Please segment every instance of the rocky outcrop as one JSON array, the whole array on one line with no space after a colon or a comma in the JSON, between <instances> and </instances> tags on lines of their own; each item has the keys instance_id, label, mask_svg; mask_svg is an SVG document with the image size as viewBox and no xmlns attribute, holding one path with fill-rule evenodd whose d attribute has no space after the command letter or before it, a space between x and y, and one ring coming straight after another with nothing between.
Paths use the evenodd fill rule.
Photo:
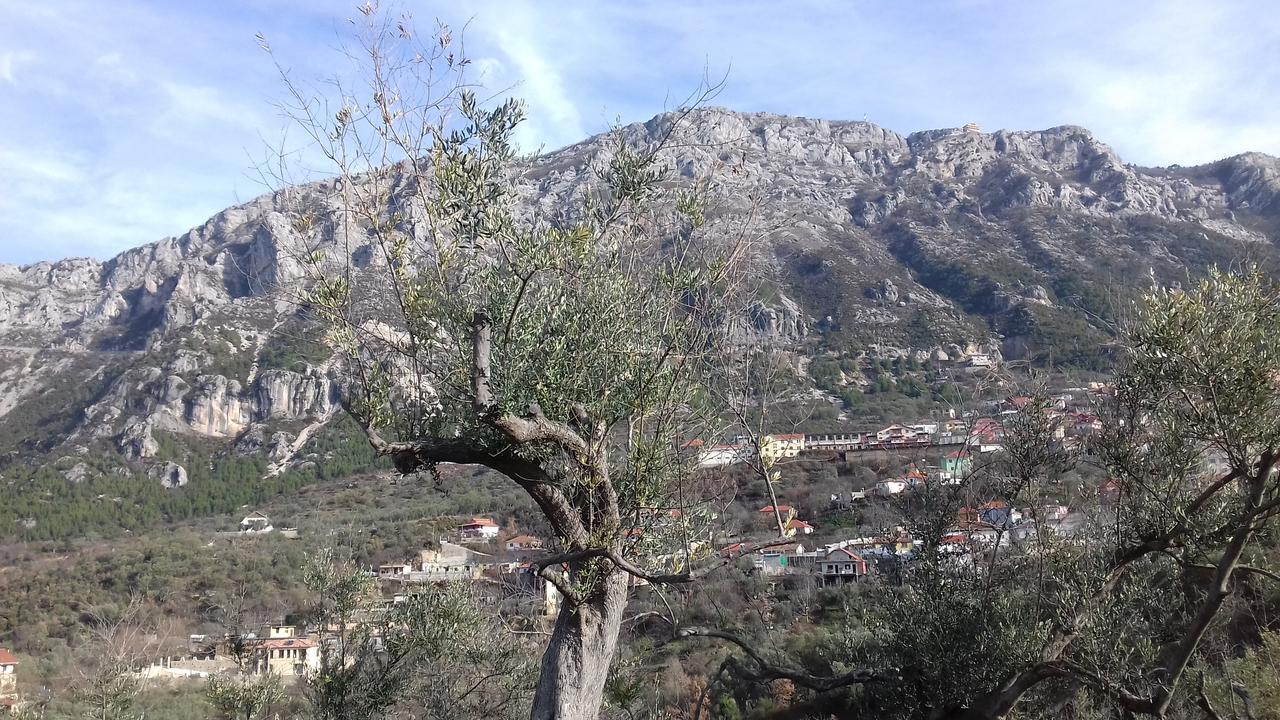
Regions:
<instances>
[{"instance_id":1,"label":"rocky outcrop","mask_svg":"<svg viewBox=\"0 0 1280 720\"><path fill-rule=\"evenodd\" d=\"M673 144L659 155L677 183L712 174L717 180L707 231L757 234L746 272L766 289L740 320L744 335L797 347L866 348L874 344L915 361L963 363L973 355L998 354L1014 313L1093 322L1073 298L1132 285L1137 277L1171 283L1203 264L1232 256L1244 240L1258 257L1267 256L1280 224L1280 160L1252 152L1193 169L1132 167L1084 128L1065 126L1036 131L933 130L904 136L866 122L840 122L708 108L683 116L672 112L619 130L626 141L645 146L674 131ZM9 369L0 371L0 433L7 418L30 418L43 393L58 384L105 378L71 415L79 440L111 440L127 460L159 462L159 433L192 434L236 442L237 449L285 458L308 427L333 413L338 392L326 366L260 369L258 350L280 340L306 278L299 261L317 244L335 256L349 248L356 268L376 267L381 258L360 235L344 236L340 222L311 238L294 228L299 209L343 210L334 182L317 182L231 207L182 235L134 248L106 261L79 258L0 268L0 346ZM597 137L530 161L516 179L525 209L558 218L616 146L614 140ZM1007 338L1006 348L1034 357L1036 337ZM59 366L38 357L48 347L68 354Z\"/></svg>"},{"instance_id":2,"label":"rocky outcrop","mask_svg":"<svg viewBox=\"0 0 1280 720\"><path fill-rule=\"evenodd\" d=\"M187 426L196 433L218 437L233 437L243 431L251 419L251 407L241 398L242 390L239 382L218 376L200 376L198 387L185 400L184 420Z\"/></svg>"},{"instance_id":3,"label":"rocky outcrop","mask_svg":"<svg viewBox=\"0 0 1280 720\"><path fill-rule=\"evenodd\" d=\"M298 419L329 414L336 399L336 389L330 378L314 367L303 374L281 370L268 371L258 377L252 394L254 418L260 420L285 418Z\"/></svg>"},{"instance_id":4,"label":"rocky outcrop","mask_svg":"<svg viewBox=\"0 0 1280 720\"><path fill-rule=\"evenodd\" d=\"M186 469L182 466L173 462L166 462L164 465L154 468L152 472L153 477L157 479L163 488L170 489L179 488L187 485L189 481Z\"/></svg>"},{"instance_id":5,"label":"rocky outcrop","mask_svg":"<svg viewBox=\"0 0 1280 720\"><path fill-rule=\"evenodd\" d=\"M152 435L153 427L151 422L137 418L130 418L117 440L117 445L121 453L128 459L135 460L154 457L159 448L159 444Z\"/></svg>"},{"instance_id":6,"label":"rocky outcrop","mask_svg":"<svg viewBox=\"0 0 1280 720\"><path fill-rule=\"evenodd\" d=\"M794 340L802 338L808 334L808 327L802 311L795 302L784 296L779 298L777 305L769 305L759 301L752 304L748 310L749 319L754 330L759 334L771 340Z\"/></svg>"}]
</instances>

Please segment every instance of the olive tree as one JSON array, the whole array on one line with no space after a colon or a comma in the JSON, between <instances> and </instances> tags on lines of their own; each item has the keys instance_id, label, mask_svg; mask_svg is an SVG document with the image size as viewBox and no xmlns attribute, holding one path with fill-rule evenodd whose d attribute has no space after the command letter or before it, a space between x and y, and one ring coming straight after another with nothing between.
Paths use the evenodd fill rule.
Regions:
<instances>
[{"instance_id":1,"label":"olive tree","mask_svg":"<svg viewBox=\"0 0 1280 720\"><path fill-rule=\"evenodd\" d=\"M312 717L322 720L356 720L398 716L422 720L450 717L512 718L523 711L532 674L532 656L526 644L508 637L495 618L487 616L476 594L461 584L424 587L388 604L377 592L374 580L363 569L329 549L307 558L304 581L315 596L308 618L326 630L318 671L307 678L306 688Z\"/></svg>"},{"instance_id":2,"label":"olive tree","mask_svg":"<svg viewBox=\"0 0 1280 720\"><path fill-rule=\"evenodd\" d=\"M1156 289L1142 297L1125 335L1126 349L1112 395L1103 402L1103 433L1087 446L1087 459L1107 471L1106 500L1072 538L1041 538L1029 554L1005 553L1008 561L987 571L988 582L972 583L970 592L988 594L995 602L1022 595L1015 614L1004 613L988 625L1018 636L1020 651L1000 655L997 678L984 671L981 682L936 705L932 714L945 718L1005 718L1034 697L1047 708L1081 691L1127 715L1167 716L1173 709L1186 676L1229 598L1246 576L1272 573L1247 561L1280 509L1280 344L1280 291L1258 271L1232 273L1214 270L1188 289ZM1005 474L1016 489L1026 480L1064 466L1048 436L1013 438ZM916 632L936 617L923 608L907 624ZM1011 573L1004 587L989 581L1000 573ZM929 587L927 576L912 579Z\"/></svg>"},{"instance_id":3,"label":"olive tree","mask_svg":"<svg viewBox=\"0 0 1280 720\"><path fill-rule=\"evenodd\" d=\"M531 716L567 720L597 716L631 585L637 578L654 583L685 582L707 570L693 568L707 549L690 539L663 563L646 565L639 529L656 517L676 517L697 498L681 492L689 472L681 441L696 435L705 414L703 384L728 315L734 314L735 281L743 245L741 229L720 227L704 210L711 187L704 183L673 193L664 151L679 131L682 113L651 137L616 133L555 207L531 201L512 136L525 114L519 102L484 103L466 78L467 62L447 27L420 41L409 22L365 7L357 46L350 51L358 70L314 94L283 72L290 99L282 107L310 141L299 153L324 160L336 180L285 189L293 230L304 244L293 260L309 279L304 305L326 324L328 340L338 354L347 410L364 430L371 445L402 473L430 472L441 463L481 465L503 475L525 491L545 516L561 552L537 566L565 599L545 650Z\"/></svg>"}]
</instances>

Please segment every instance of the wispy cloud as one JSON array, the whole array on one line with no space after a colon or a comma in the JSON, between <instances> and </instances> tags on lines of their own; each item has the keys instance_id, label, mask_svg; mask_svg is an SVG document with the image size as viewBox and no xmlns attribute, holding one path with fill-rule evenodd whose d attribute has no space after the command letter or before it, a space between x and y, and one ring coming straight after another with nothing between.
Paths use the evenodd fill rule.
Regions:
<instances>
[{"instance_id":1,"label":"wispy cloud","mask_svg":"<svg viewBox=\"0 0 1280 720\"><path fill-rule=\"evenodd\" d=\"M527 149L568 145L615 122L644 120L684 99L707 68L713 75L730 69L728 86L717 102L735 108L841 119L867 119L901 132L978 122L985 128L1033 129L1068 123L1087 126L1129 161L1141 164L1200 163L1247 150L1280 153L1280 66L1272 57L1280 42L1280 17L1270 0L1172 0L1154 5L1103 0L1044 0L1040 2L839 0L583 3L481 0L465 7L438 0L408 4L424 25L438 17L466 35L468 53L489 88L526 99L530 118L517 139ZM281 123L266 101L281 94L271 68L252 37L262 31L296 74L311 75L336 58L333 48L357 0L229 0L217 3L170 3L157 0L46 0L0 5L0 168L0 261L24 262L67 255L101 255L184 231L223 207L262 191L248 169L268 138L278 137Z\"/></svg>"}]
</instances>

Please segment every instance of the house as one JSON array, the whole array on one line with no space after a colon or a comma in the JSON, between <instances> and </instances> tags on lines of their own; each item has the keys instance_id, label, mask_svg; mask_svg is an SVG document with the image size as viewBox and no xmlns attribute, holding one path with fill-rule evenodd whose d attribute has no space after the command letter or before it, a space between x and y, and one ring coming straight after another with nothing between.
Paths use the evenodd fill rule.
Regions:
<instances>
[{"instance_id":1,"label":"house","mask_svg":"<svg viewBox=\"0 0 1280 720\"><path fill-rule=\"evenodd\" d=\"M720 444L700 449L698 453L698 466L703 468L718 467L725 467L745 461L747 454L747 446L732 444Z\"/></svg>"},{"instance_id":2,"label":"house","mask_svg":"<svg viewBox=\"0 0 1280 720\"><path fill-rule=\"evenodd\" d=\"M776 514L781 516L784 524L796 518L796 511L792 506L786 505L778 505ZM761 508L757 513L766 524L775 522L775 507L771 505Z\"/></svg>"},{"instance_id":3,"label":"house","mask_svg":"<svg viewBox=\"0 0 1280 720\"><path fill-rule=\"evenodd\" d=\"M1052 504L1030 509L1030 513L1037 521L1052 522L1059 522L1065 519L1069 513L1069 509L1067 506L1058 504Z\"/></svg>"},{"instance_id":4,"label":"house","mask_svg":"<svg viewBox=\"0 0 1280 720\"><path fill-rule=\"evenodd\" d=\"M845 547L831 549L817 562L820 576L825 584L836 584L859 580L868 574L867 562L855 552Z\"/></svg>"},{"instance_id":5,"label":"house","mask_svg":"<svg viewBox=\"0 0 1280 720\"><path fill-rule=\"evenodd\" d=\"M969 367L974 368L988 368L994 366L994 359L988 354L974 354L969 357Z\"/></svg>"},{"instance_id":6,"label":"house","mask_svg":"<svg viewBox=\"0 0 1280 720\"><path fill-rule=\"evenodd\" d=\"M813 526L799 519L792 519L786 523L785 527L788 535L800 534L805 535L812 534L814 529Z\"/></svg>"},{"instance_id":7,"label":"house","mask_svg":"<svg viewBox=\"0 0 1280 720\"><path fill-rule=\"evenodd\" d=\"M994 500L982 504L978 509L978 514L981 521L995 527L1008 527L1021 519L1021 513L1002 501Z\"/></svg>"},{"instance_id":8,"label":"house","mask_svg":"<svg viewBox=\"0 0 1280 720\"><path fill-rule=\"evenodd\" d=\"M895 527L891 534L886 535L877 539L880 549L884 552L896 555L908 555L915 551L915 541L909 532L904 527Z\"/></svg>"},{"instance_id":9,"label":"house","mask_svg":"<svg viewBox=\"0 0 1280 720\"><path fill-rule=\"evenodd\" d=\"M272 532L273 528L270 519L264 514L258 511L254 511L242 519L240 523L240 533L256 534Z\"/></svg>"},{"instance_id":10,"label":"house","mask_svg":"<svg viewBox=\"0 0 1280 720\"><path fill-rule=\"evenodd\" d=\"M19 662L16 656L6 649L0 647L0 697L16 695L17 691L17 667Z\"/></svg>"},{"instance_id":11,"label":"house","mask_svg":"<svg viewBox=\"0 0 1280 720\"><path fill-rule=\"evenodd\" d=\"M458 526L459 536L464 541L485 541L495 539L499 532L499 526L490 518L474 518L469 521Z\"/></svg>"},{"instance_id":12,"label":"house","mask_svg":"<svg viewBox=\"0 0 1280 720\"><path fill-rule=\"evenodd\" d=\"M880 442L893 442L913 438L915 434L914 430L908 426L898 424L894 424L876 432L876 440Z\"/></svg>"},{"instance_id":13,"label":"house","mask_svg":"<svg viewBox=\"0 0 1280 720\"><path fill-rule=\"evenodd\" d=\"M901 479L892 479L892 478L877 482L874 492L878 495L887 497L901 493L907 489L908 483Z\"/></svg>"},{"instance_id":14,"label":"house","mask_svg":"<svg viewBox=\"0 0 1280 720\"><path fill-rule=\"evenodd\" d=\"M409 572L404 579L412 583L473 580L480 577L485 566L492 562L492 556L455 544L441 540L439 550L421 550L419 554L420 570Z\"/></svg>"},{"instance_id":15,"label":"house","mask_svg":"<svg viewBox=\"0 0 1280 720\"><path fill-rule=\"evenodd\" d=\"M295 677L318 671L320 666L319 644L309 638L281 637L256 640L251 645L251 671L260 674L272 673L284 677Z\"/></svg>"},{"instance_id":16,"label":"house","mask_svg":"<svg viewBox=\"0 0 1280 720\"><path fill-rule=\"evenodd\" d=\"M543 543L539 538L529 535L518 535L507 540L505 545L508 552L539 550L543 548Z\"/></svg>"},{"instance_id":17,"label":"house","mask_svg":"<svg viewBox=\"0 0 1280 720\"><path fill-rule=\"evenodd\" d=\"M381 579L388 579L395 580L404 578L406 574L410 572L411 566L406 563L393 563L389 564L380 565L378 569L378 577Z\"/></svg>"},{"instance_id":18,"label":"house","mask_svg":"<svg viewBox=\"0 0 1280 720\"><path fill-rule=\"evenodd\" d=\"M784 458L797 457L805 448L805 434L777 434L764 436L760 441L760 454L762 458L776 460Z\"/></svg>"},{"instance_id":19,"label":"house","mask_svg":"<svg viewBox=\"0 0 1280 720\"><path fill-rule=\"evenodd\" d=\"M946 454L942 459L941 476L944 480L962 479L968 476L972 468L972 455L963 449Z\"/></svg>"},{"instance_id":20,"label":"house","mask_svg":"<svg viewBox=\"0 0 1280 720\"><path fill-rule=\"evenodd\" d=\"M970 448L974 448L981 453L987 453L1001 450L1000 441L1004 433L1003 425L994 419L983 418L976 421L973 426L968 444Z\"/></svg>"}]
</instances>

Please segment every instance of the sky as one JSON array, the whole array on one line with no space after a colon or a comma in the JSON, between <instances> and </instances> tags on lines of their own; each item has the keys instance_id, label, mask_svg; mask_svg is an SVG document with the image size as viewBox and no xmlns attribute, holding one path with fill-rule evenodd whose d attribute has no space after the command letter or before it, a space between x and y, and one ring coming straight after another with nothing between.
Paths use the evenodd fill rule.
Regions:
<instances>
[{"instance_id":1,"label":"sky","mask_svg":"<svg viewBox=\"0 0 1280 720\"><path fill-rule=\"evenodd\" d=\"M705 73L728 80L714 104L742 110L873 122L901 133L977 122L985 131L1085 125L1129 162L1142 165L1199 164L1249 150L1280 154L1280 18L1273 0L770 0L642 0L627 2L480 0L464 2L405 0L393 6L427 29L443 21L462 39L477 81L525 100L529 117L517 136L524 149L562 147L621 122L640 121L680 104ZM183 233L218 211L268 190L254 170L268 148L279 145L287 124L272 104L284 95L271 59L259 46L259 33L294 78L320 79L347 65L339 50L357 12L354 0L0 0L0 263L22 264L71 256L109 257L123 249Z\"/></svg>"}]
</instances>

